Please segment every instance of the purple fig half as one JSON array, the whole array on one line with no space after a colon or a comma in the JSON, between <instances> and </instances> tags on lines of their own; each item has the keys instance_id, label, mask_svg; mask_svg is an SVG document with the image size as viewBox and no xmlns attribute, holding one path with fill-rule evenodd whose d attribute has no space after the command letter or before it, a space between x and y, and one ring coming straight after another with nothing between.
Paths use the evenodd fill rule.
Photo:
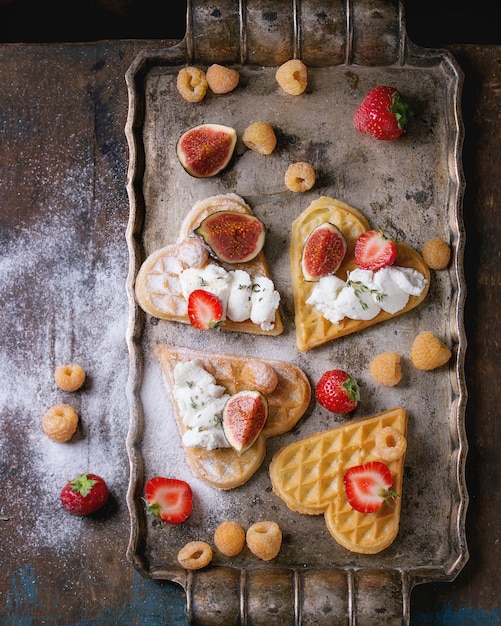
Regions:
<instances>
[{"instance_id":1,"label":"purple fig half","mask_svg":"<svg viewBox=\"0 0 501 626\"><path fill-rule=\"evenodd\" d=\"M188 174L198 178L205 178L214 176L224 169L230 162L236 145L237 137L236 130L230 127L217 124L203 124L190 129L183 134L177 142L176 150L179 161Z\"/></svg>"},{"instance_id":2,"label":"purple fig half","mask_svg":"<svg viewBox=\"0 0 501 626\"><path fill-rule=\"evenodd\" d=\"M334 225L328 222L324 222L319 225L311 232L306 241L303 250L301 261L301 268L305 280L314 282L320 280L321 277L334 274L339 268L346 254L347 248L347 243L345 238L339 229Z\"/></svg>"},{"instance_id":3,"label":"purple fig half","mask_svg":"<svg viewBox=\"0 0 501 626\"><path fill-rule=\"evenodd\" d=\"M223 262L232 263L240 263L247 262L255 258L263 248L266 233L264 224L254 215L233 211L218 211L206 217L194 231L195 235L201 237L214 256Z\"/></svg>"}]
</instances>

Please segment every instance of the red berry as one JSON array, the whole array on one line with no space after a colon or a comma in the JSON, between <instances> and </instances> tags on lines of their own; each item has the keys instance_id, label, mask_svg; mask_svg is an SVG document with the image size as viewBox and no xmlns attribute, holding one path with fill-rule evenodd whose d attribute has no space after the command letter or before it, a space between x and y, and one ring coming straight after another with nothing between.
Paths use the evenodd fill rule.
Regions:
<instances>
[{"instance_id":1,"label":"red berry","mask_svg":"<svg viewBox=\"0 0 501 626\"><path fill-rule=\"evenodd\" d=\"M352 467L346 471L343 478L345 487L346 496L351 507L356 510L363 513L371 513L377 511L385 501L391 506L390 500L400 496L395 491L391 489L392 481L392 477L389 469L384 463L377 461L373 461L364 464Z\"/></svg>"},{"instance_id":2,"label":"red berry","mask_svg":"<svg viewBox=\"0 0 501 626\"><path fill-rule=\"evenodd\" d=\"M332 412L344 414L353 411L356 407L360 399L360 394L358 385L355 379L343 370L337 369L326 371L321 377L316 386L316 397L318 401L323 407Z\"/></svg>"},{"instance_id":3,"label":"red berry","mask_svg":"<svg viewBox=\"0 0 501 626\"><path fill-rule=\"evenodd\" d=\"M361 234L356 241L354 253L355 262L358 268L375 271L393 264L397 256L397 247L393 240L387 239L381 230L370 230Z\"/></svg>"},{"instance_id":4,"label":"red berry","mask_svg":"<svg viewBox=\"0 0 501 626\"><path fill-rule=\"evenodd\" d=\"M408 104L401 98L401 94L395 88L388 86L378 86L370 91L366 96L354 115L354 126L360 131L369 135L378 140L394 140L404 133L408 124L409 114Z\"/></svg>"},{"instance_id":5,"label":"red berry","mask_svg":"<svg viewBox=\"0 0 501 626\"><path fill-rule=\"evenodd\" d=\"M63 488L60 495L62 504L72 515L88 515L93 513L105 505L109 496L109 492L107 486L102 478L94 474L89 473L78 476L66 484Z\"/></svg>"},{"instance_id":6,"label":"red berry","mask_svg":"<svg viewBox=\"0 0 501 626\"><path fill-rule=\"evenodd\" d=\"M197 289L190 294L188 300L188 314L191 324L195 327L200 329L219 328L223 322L223 306L221 300L214 294L208 291L201 289Z\"/></svg>"},{"instance_id":7,"label":"red berry","mask_svg":"<svg viewBox=\"0 0 501 626\"><path fill-rule=\"evenodd\" d=\"M158 477L154 477L147 482L145 486L145 498L147 506L147 512L165 522L172 524L178 524L186 520L192 512L192 491L190 485L182 480L170 478Z\"/></svg>"}]
</instances>

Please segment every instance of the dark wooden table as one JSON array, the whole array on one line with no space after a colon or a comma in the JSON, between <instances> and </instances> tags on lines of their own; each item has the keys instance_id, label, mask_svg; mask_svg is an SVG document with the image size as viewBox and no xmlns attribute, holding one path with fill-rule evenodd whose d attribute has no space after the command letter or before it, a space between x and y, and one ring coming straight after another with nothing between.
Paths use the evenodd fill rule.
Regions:
<instances>
[{"instance_id":1,"label":"dark wooden table","mask_svg":"<svg viewBox=\"0 0 501 626\"><path fill-rule=\"evenodd\" d=\"M184 592L174 584L142 579L125 559L130 527L125 498L129 471L125 443L128 427L128 409L125 393L128 365L125 333L129 311L124 287L129 260L124 235L128 217L128 201L125 187L128 158L124 129L128 104L124 74L141 49L169 45L168 41L122 40L83 44L5 44L0 46L0 299L0 429L0 624L73 624L157 624L180 625L186 623ZM454 582L421 586L412 591L412 624L500 624L501 500L501 414L497 390L501 374L499 327L501 306L500 220L501 90L501 46L453 45L449 47L464 71L463 113L465 122L464 167L467 185L463 208L467 237L465 264L468 287L466 322L468 345L466 368L469 397L467 425L469 444L467 481L470 497L466 528L471 559ZM102 514L89 518L72 518L61 509L58 498L61 487L71 474L87 470L103 474L113 495ZM50 405L63 401L73 402L81 414L81 426L75 439L63 449L48 441L39 428L41 416ZM90 374L83 390L71 396L57 391L52 378L54 365L69 360L80 361Z\"/></svg>"}]
</instances>

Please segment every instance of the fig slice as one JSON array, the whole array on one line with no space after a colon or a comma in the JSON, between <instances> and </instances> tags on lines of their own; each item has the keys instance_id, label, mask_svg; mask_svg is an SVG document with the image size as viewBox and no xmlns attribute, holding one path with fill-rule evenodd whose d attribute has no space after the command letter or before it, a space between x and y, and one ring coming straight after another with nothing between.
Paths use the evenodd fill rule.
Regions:
<instances>
[{"instance_id":1,"label":"fig slice","mask_svg":"<svg viewBox=\"0 0 501 626\"><path fill-rule=\"evenodd\" d=\"M230 162L236 145L237 137L235 129L219 124L203 124L187 130L178 140L176 150L179 161L188 174L198 178L205 178L214 176L224 169Z\"/></svg>"},{"instance_id":2,"label":"fig slice","mask_svg":"<svg viewBox=\"0 0 501 626\"><path fill-rule=\"evenodd\" d=\"M339 268L345 256L347 249L347 243L345 238L339 229L334 225L329 222L324 222L320 224L311 232L306 241L303 249L301 261L301 267L303 275L306 281L315 282L324 276L335 274Z\"/></svg>"},{"instance_id":3,"label":"fig slice","mask_svg":"<svg viewBox=\"0 0 501 626\"><path fill-rule=\"evenodd\" d=\"M260 392L255 390L243 390L233 395L232 395L225 405L222 418L223 430L228 442L237 453L241 455L253 445L264 427L268 413L268 402L266 396Z\"/></svg>"},{"instance_id":4,"label":"fig slice","mask_svg":"<svg viewBox=\"0 0 501 626\"><path fill-rule=\"evenodd\" d=\"M264 224L254 215L235 211L216 211L206 217L194 231L194 235L200 236L213 255L223 262L231 263L241 263L249 261L255 258L263 248L266 233Z\"/></svg>"}]
</instances>

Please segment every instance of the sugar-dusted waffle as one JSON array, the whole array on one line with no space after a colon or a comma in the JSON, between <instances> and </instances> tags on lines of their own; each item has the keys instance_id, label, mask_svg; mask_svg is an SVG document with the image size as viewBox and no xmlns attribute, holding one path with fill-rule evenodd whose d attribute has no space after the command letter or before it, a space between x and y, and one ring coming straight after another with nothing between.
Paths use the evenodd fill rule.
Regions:
<instances>
[{"instance_id":1,"label":"sugar-dusted waffle","mask_svg":"<svg viewBox=\"0 0 501 626\"><path fill-rule=\"evenodd\" d=\"M407 303L401 310L392 314L382 310L370 320L352 319L345 317L335 324L330 321L313 305L307 303L317 282L305 281L301 267L301 261L304 245L311 232L322 223L327 222L335 225L345 238L347 246L346 254L339 268L336 272L336 276L345 281L348 273L355 269L354 250L357 238L370 228L367 220L359 211L338 200L327 197L321 197L316 200L293 222L290 249L291 271L297 344L298 350L305 351L347 334L353 333L407 312L420 304L425 298L429 288L430 272L420 254L404 243L397 243L397 258L394 265L414 269L420 272L426 281L426 286L419 296L411 295Z\"/></svg>"},{"instance_id":2,"label":"sugar-dusted waffle","mask_svg":"<svg viewBox=\"0 0 501 626\"><path fill-rule=\"evenodd\" d=\"M190 267L205 268L210 264L214 264L229 272L233 270L244 270L253 279L260 277L271 278L263 250L258 253L251 261L229 264L210 257L197 237L193 237L192 233L206 217L217 212L224 211L253 214L246 202L238 195L232 193L208 197L195 203L184 219L176 243L162 248L149 255L140 268L135 283L136 300L142 309L156 318L190 324L187 300L183 293L179 274ZM248 319L241 321L233 321L227 318L222 327L225 330L254 334L275 336L283 333L283 325L279 309L277 307L271 329Z\"/></svg>"},{"instance_id":3,"label":"sugar-dusted waffle","mask_svg":"<svg viewBox=\"0 0 501 626\"><path fill-rule=\"evenodd\" d=\"M228 394L234 394L244 389L260 388L266 396L268 403L268 416L264 427L253 446L241 455L231 448L221 448L210 450L200 447L185 447L187 462L194 474L218 489L232 489L245 483L260 467L265 457L267 437L275 436L289 431L300 419L308 407L311 397L311 389L309 381L303 371L295 365L280 361L260 359L221 353L211 353L161 344L154 347L154 353L160 361L172 402L181 438L187 429L173 394L175 382L174 371L177 363L197 360L216 380L217 384L223 386ZM259 371L262 364L269 366L276 375L276 379L270 387L271 391L266 388L266 381L255 382L249 372Z\"/></svg>"},{"instance_id":4,"label":"sugar-dusted waffle","mask_svg":"<svg viewBox=\"0 0 501 626\"><path fill-rule=\"evenodd\" d=\"M270 475L274 491L287 505L291 510L310 515L324 515L328 530L336 541L350 551L366 554L375 554L388 547L398 534L401 506L401 497L397 497L390 506L385 503L375 513L362 513L353 509L347 499L343 482L344 474L349 468L372 461L382 461L389 467L393 480L392 489L401 496L402 492L405 447L400 455L390 453L385 455L390 459L399 456L393 460L383 460L376 439L383 428L394 429L401 437L406 438L408 415L404 409L397 407L374 416L350 422L333 429L316 433L288 445L277 452L270 465Z\"/></svg>"}]
</instances>

